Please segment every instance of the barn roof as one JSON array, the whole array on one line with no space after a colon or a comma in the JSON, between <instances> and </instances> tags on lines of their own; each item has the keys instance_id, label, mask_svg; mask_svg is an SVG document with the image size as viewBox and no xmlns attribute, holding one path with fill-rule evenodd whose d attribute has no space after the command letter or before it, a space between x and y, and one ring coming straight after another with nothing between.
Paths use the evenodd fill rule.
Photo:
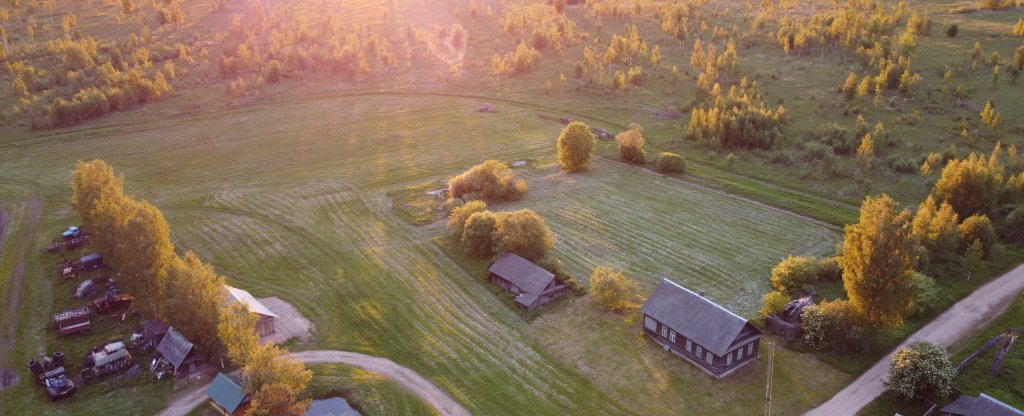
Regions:
<instances>
[{"instance_id":1,"label":"barn roof","mask_svg":"<svg viewBox=\"0 0 1024 416\"><path fill-rule=\"evenodd\" d=\"M521 257L513 253L506 253L499 258L489 269L490 272L495 274L514 284L528 293L535 294L541 294L554 278L552 273Z\"/></svg>"},{"instance_id":2,"label":"barn roof","mask_svg":"<svg viewBox=\"0 0 1024 416\"><path fill-rule=\"evenodd\" d=\"M189 341L172 327L170 327L158 346L155 348L159 353L173 365L176 371L184 362L193 348L193 344Z\"/></svg>"},{"instance_id":3,"label":"barn roof","mask_svg":"<svg viewBox=\"0 0 1024 416\"><path fill-rule=\"evenodd\" d=\"M716 355L723 356L748 324L747 320L731 312L717 304L667 279L663 279L654 292L641 309L642 313L651 317L672 329L683 336L695 342Z\"/></svg>"},{"instance_id":4,"label":"barn roof","mask_svg":"<svg viewBox=\"0 0 1024 416\"><path fill-rule=\"evenodd\" d=\"M1010 406L982 393L979 397L962 395L948 405L942 408L942 412L960 416L1024 416L1024 412Z\"/></svg>"},{"instance_id":5,"label":"barn roof","mask_svg":"<svg viewBox=\"0 0 1024 416\"><path fill-rule=\"evenodd\" d=\"M222 407L229 413L234 413L246 400L246 394L239 380L223 373L218 373L214 380L206 390L206 394L216 403Z\"/></svg>"},{"instance_id":6,"label":"barn roof","mask_svg":"<svg viewBox=\"0 0 1024 416\"><path fill-rule=\"evenodd\" d=\"M227 285L224 286L228 292L228 304L236 302L240 302L246 305L250 312L266 316L277 317L277 315L259 301L247 291Z\"/></svg>"}]
</instances>

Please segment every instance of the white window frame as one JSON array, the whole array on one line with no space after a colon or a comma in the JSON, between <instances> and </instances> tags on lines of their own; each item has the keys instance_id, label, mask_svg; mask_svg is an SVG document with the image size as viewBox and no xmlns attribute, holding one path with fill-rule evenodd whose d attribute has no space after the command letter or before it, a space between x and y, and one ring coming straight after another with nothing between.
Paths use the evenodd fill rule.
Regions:
<instances>
[{"instance_id":1,"label":"white window frame","mask_svg":"<svg viewBox=\"0 0 1024 416\"><path fill-rule=\"evenodd\" d=\"M752 341L747 347L747 355L749 355L753 354L753 350L754 344Z\"/></svg>"},{"instance_id":2,"label":"white window frame","mask_svg":"<svg viewBox=\"0 0 1024 416\"><path fill-rule=\"evenodd\" d=\"M732 364L733 360L733 353L731 352L727 354L726 359L726 364L727 366Z\"/></svg>"},{"instance_id":3,"label":"white window frame","mask_svg":"<svg viewBox=\"0 0 1024 416\"><path fill-rule=\"evenodd\" d=\"M667 338L668 336L668 327L663 324L662 324L661 328L659 333L660 333L661 336Z\"/></svg>"},{"instance_id":4,"label":"white window frame","mask_svg":"<svg viewBox=\"0 0 1024 416\"><path fill-rule=\"evenodd\" d=\"M675 343L676 341L676 335L677 335L675 331L670 329L669 332L668 338L671 343Z\"/></svg>"},{"instance_id":5,"label":"white window frame","mask_svg":"<svg viewBox=\"0 0 1024 416\"><path fill-rule=\"evenodd\" d=\"M692 352L692 344L691 340L687 339L686 342L686 351L688 352Z\"/></svg>"},{"instance_id":6,"label":"white window frame","mask_svg":"<svg viewBox=\"0 0 1024 416\"><path fill-rule=\"evenodd\" d=\"M736 351L737 353L737 360L741 359L743 356L744 348L742 347Z\"/></svg>"},{"instance_id":7,"label":"white window frame","mask_svg":"<svg viewBox=\"0 0 1024 416\"><path fill-rule=\"evenodd\" d=\"M695 355L699 357L701 356L703 351L702 347L698 344L696 348L696 352Z\"/></svg>"},{"instance_id":8,"label":"white window frame","mask_svg":"<svg viewBox=\"0 0 1024 416\"><path fill-rule=\"evenodd\" d=\"M705 360L707 363L708 364L712 364L713 358L713 356L711 352L709 351L707 351L705 355Z\"/></svg>"}]
</instances>

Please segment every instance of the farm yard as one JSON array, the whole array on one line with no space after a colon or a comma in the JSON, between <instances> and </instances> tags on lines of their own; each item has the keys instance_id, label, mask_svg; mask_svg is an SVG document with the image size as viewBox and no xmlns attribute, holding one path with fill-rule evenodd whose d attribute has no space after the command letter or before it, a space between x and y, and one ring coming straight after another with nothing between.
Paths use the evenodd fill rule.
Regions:
<instances>
[{"instance_id":1,"label":"farm yard","mask_svg":"<svg viewBox=\"0 0 1024 416\"><path fill-rule=\"evenodd\" d=\"M419 129L415 117L406 118L410 124L378 128L404 106L437 106L437 112L459 114L475 107L475 99L383 96L331 98L320 101L248 107L183 123L153 122L105 127L78 132L76 141L32 140L6 145L4 152L15 156L17 172L36 171L32 184L54 207L62 206L68 167L77 159L101 154L125 173L128 192L153 201L166 213L176 245L193 250L213 263L232 285L248 288L255 296L275 295L290 302L315 323L315 347L349 350L388 357L428 377L476 412L497 414L527 407L543 415L567 406L582 414L618 413L637 410L622 408L572 367L524 336L530 329L515 313L495 300L486 287L445 258L430 241L437 229L411 227L390 213L385 192L448 174L487 157L511 157L549 160L557 125L539 120L530 110L504 106L501 113L468 118L456 136L438 126ZM658 197L659 192L690 200L693 211L672 212L669 221L707 214L716 208L745 215L771 228L758 239L772 238L771 244L751 245L746 260L729 254L712 261L757 281L740 283L764 287L767 260L788 254L829 251L838 235L831 229L784 213L609 163L602 163L578 190L550 184L551 200L559 200L558 192L578 202L591 198L624 205L620 188L669 207L670 201ZM48 266L39 261L27 278L36 284L25 288L27 305L60 304L53 279L40 278ZM557 217L564 205L536 203L566 237L566 254L586 230ZM25 345L53 345L52 335L21 333L37 339L19 342L12 356L25 357L35 352ZM675 238L668 232L658 238L680 251L699 238L696 230ZM13 409L40 410L36 395L12 395L6 401ZM43 223L48 229L71 220L66 209L48 210ZM367 141L397 150L392 154L354 151ZM529 180L538 182L536 198L545 195L543 181L558 181L538 169ZM749 312L755 308L749 296L727 300ZM61 405L69 412L92 407L73 398ZM353 118L323 117L339 107L351 108ZM773 234L785 227L792 236L779 237L790 245L776 248ZM21 329L38 324L36 313L24 313ZM726 297L728 281L715 288L709 280L708 292ZM597 176L601 170L619 170L605 186ZM535 386L534 395L518 401L500 397L520 397L526 385ZM290 122L288 130L273 127L285 119L302 119L305 123ZM653 282L659 269L636 271ZM669 257L671 267L685 267L689 262ZM166 385L144 387L169 395ZM25 383L15 386L12 393L33 388ZM494 128L513 134L490 135ZM579 260L570 267L587 267ZM429 148L446 148L443 154ZM169 182L165 172L175 172Z\"/></svg>"},{"instance_id":2,"label":"farm yard","mask_svg":"<svg viewBox=\"0 0 1024 416\"><path fill-rule=\"evenodd\" d=\"M32 0L0 5L0 258L0 414L154 414L198 385L154 380L151 374L111 378L52 405L23 363L65 351L74 373L89 347L130 337L134 321L99 315L88 333L59 337L48 318L82 303L69 297L82 279L60 280L58 265L92 252L90 247L41 255L61 230L83 221L69 203L75 162L102 158L124 177L126 194L150 202L166 217L176 255L192 250L234 286L291 304L313 329L309 337L283 341L288 350L342 350L387 358L427 379L475 414L751 414L762 410L769 343L775 343L773 413L795 416L826 401L910 333L1023 256L1018 241L1003 234L1009 211L1024 211L1024 160L1013 145L1024 146L1020 82L1024 51L1017 29L1020 1L993 10L976 0L849 2L644 0L541 1L527 0L217 0L148 2ZM858 207L865 196L892 195L899 208L914 211L936 185L942 165L974 152L1005 162L989 237L981 255L968 258L964 247L935 269L933 308L880 335L860 351L824 351L771 336L762 339L760 360L723 380L713 380L641 335L638 314L600 309L590 279L595 266L608 266L637 284L638 298L647 297L662 278L670 278L758 325L774 266L789 256L830 257L842 247L844 226L858 221ZM508 201L487 201L493 211L533 210L556 236L550 254L575 286L568 295L529 313L515 309L510 295L485 279L491 259L470 258L445 229L446 196L449 179L486 160L508 162L529 191ZM340 365L315 365L306 398L344 397L365 414L430 414L430 406L379 374ZM556 153L556 136L575 119L602 133L588 172L566 173ZM612 136L630 130L644 135L647 159L626 162ZM860 49L814 25L874 21L872 28L850 24ZM681 154L686 172L656 173L663 150ZM821 299L847 301L843 281L821 279ZM722 125L726 101L741 115ZM191 414L214 415L205 404ZM854 92L843 80L863 80Z\"/></svg>"}]
</instances>

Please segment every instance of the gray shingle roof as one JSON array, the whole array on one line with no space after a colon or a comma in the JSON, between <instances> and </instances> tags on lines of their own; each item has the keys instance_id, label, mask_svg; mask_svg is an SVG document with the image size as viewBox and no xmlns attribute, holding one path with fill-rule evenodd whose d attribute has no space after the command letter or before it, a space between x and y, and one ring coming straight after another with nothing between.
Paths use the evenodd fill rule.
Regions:
<instances>
[{"instance_id":1,"label":"gray shingle roof","mask_svg":"<svg viewBox=\"0 0 1024 416\"><path fill-rule=\"evenodd\" d=\"M643 306L641 312L660 322L685 337L695 342L716 355L723 356L732 344L748 324L747 320L731 312L709 300L667 279L663 279L654 292Z\"/></svg>"},{"instance_id":2,"label":"gray shingle roof","mask_svg":"<svg viewBox=\"0 0 1024 416\"><path fill-rule=\"evenodd\" d=\"M223 373L218 373L214 380L207 389L206 393L212 400L230 413L234 413L246 400L246 394L240 382L232 377Z\"/></svg>"},{"instance_id":3,"label":"gray shingle roof","mask_svg":"<svg viewBox=\"0 0 1024 416\"><path fill-rule=\"evenodd\" d=\"M1024 416L1023 412L982 393L979 397L975 397L962 395L948 405L942 408L942 412L964 416Z\"/></svg>"},{"instance_id":4,"label":"gray shingle roof","mask_svg":"<svg viewBox=\"0 0 1024 416\"><path fill-rule=\"evenodd\" d=\"M173 365L176 371L186 359L194 345L172 327L171 326L156 349L159 353Z\"/></svg>"},{"instance_id":5,"label":"gray shingle roof","mask_svg":"<svg viewBox=\"0 0 1024 416\"><path fill-rule=\"evenodd\" d=\"M489 268L489 272L493 273L511 282L528 293L539 295L551 282L555 278L552 273L517 255L513 253L505 253Z\"/></svg>"}]
</instances>

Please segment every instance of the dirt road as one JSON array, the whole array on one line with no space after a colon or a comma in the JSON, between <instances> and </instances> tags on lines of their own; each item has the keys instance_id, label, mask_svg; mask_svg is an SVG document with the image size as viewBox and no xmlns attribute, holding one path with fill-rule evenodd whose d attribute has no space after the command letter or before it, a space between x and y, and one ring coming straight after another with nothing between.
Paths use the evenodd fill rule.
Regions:
<instances>
[{"instance_id":1,"label":"dirt road","mask_svg":"<svg viewBox=\"0 0 1024 416\"><path fill-rule=\"evenodd\" d=\"M426 379L420 376L410 369L400 366L389 359L350 352L329 350L315 350L294 353L290 355L308 364L345 364L355 366L365 370L381 374L414 393L444 416L470 416L470 412L459 403L442 390ZM172 399L170 406L158 414L158 416L178 416L185 415L206 400L205 391L208 385L202 385L186 392Z\"/></svg>"},{"instance_id":2,"label":"dirt road","mask_svg":"<svg viewBox=\"0 0 1024 416\"><path fill-rule=\"evenodd\" d=\"M1003 312L1015 296L1024 290L1024 265L1020 265L1009 272L981 287L946 311L933 321L909 337L900 347L907 345L918 340L926 340L942 346L948 346L972 334ZM835 416L854 415L884 391L883 381L886 377L891 359L891 352L827 402L807 413L808 416Z\"/></svg>"}]
</instances>

